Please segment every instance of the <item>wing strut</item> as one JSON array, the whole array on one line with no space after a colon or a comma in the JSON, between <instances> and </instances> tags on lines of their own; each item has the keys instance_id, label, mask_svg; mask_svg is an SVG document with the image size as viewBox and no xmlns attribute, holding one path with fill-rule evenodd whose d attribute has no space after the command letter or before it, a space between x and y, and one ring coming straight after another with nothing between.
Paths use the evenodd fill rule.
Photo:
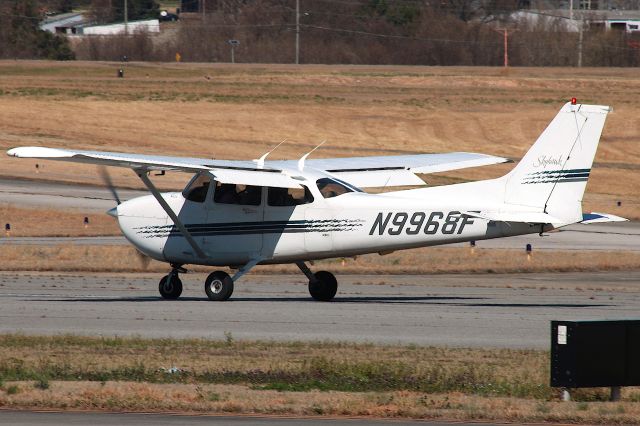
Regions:
<instances>
[{"instance_id":1,"label":"wing strut","mask_svg":"<svg viewBox=\"0 0 640 426\"><path fill-rule=\"evenodd\" d=\"M148 177L145 171L136 171L137 175L142 181L168 215L179 230L200 258L206 258L206 255L174 212L164 199Z\"/></svg>"}]
</instances>

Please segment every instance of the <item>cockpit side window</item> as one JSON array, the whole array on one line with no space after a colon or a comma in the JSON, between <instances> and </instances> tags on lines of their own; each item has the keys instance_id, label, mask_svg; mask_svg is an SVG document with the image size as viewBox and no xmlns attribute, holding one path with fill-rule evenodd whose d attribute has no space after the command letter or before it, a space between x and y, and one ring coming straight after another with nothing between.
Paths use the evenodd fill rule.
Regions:
<instances>
[{"instance_id":1,"label":"cockpit side window","mask_svg":"<svg viewBox=\"0 0 640 426\"><path fill-rule=\"evenodd\" d=\"M303 185L303 188L290 188L268 187L268 205L280 207L287 206L294 206L312 203L314 198L309 189Z\"/></svg>"},{"instance_id":2,"label":"cockpit side window","mask_svg":"<svg viewBox=\"0 0 640 426\"><path fill-rule=\"evenodd\" d=\"M327 178L323 178L316 181L319 190L324 198L330 198L345 194L346 193L357 191L356 189L351 187L344 183L335 179Z\"/></svg>"},{"instance_id":3,"label":"cockpit side window","mask_svg":"<svg viewBox=\"0 0 640 426\"><path fill-rule=\"evenodd\" d=\"M207 175L203 174L199 174L190 182L183 192L183 196L188 200L199 203L203 203L205 201L206 197L210 184L211 180Z\"/></svg>"},{"instance_id":4,"label":"cockpit side window","mask_svg":"<svg viewBox=\"0 0 640 426\"><path fill-rule=\"evenodd\" d=\"M224 184L217 181L214 197L215 203L222 204L250 205L257 206L261 204L261 199L262 187L257 186L234 184Z\"/></svg>"}]
</instances>

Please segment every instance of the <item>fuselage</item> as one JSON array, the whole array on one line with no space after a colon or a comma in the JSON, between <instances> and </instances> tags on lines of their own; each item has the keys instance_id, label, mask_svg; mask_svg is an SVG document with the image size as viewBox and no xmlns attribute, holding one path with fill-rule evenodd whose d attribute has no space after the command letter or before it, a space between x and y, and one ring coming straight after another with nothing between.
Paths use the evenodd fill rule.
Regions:
<instances>
[{"instance_id":1,"label":"fuselage","mask_svg":"<svg viewBox=\"0 0 640 426\"><path fill-rule=\"evenodd\" d=\"M304 184L308 191L306 199L293 206L275 199L276 190L259 186L250 200L231 204L213 193L222 190L219 184L217 190L214 181L204 190L205 196L192 197L187 190L161 194L205 253L205 259L198 256L155 199L151 196L140 197L121 204L118 208L119 224L126 238L140 250L154 259L177 264L200 264L216 266L238 266L259 258L261 264L280 263L336 257L348 257L368 253L386 253L397 250L541 232L541 227L522 223L512 224L487 220L463 214L465 212L503 208L497 200L491 198L492 191L484 191L487 181L440 187L376 194L372 194L351 190L338 195L327 196L315 183L320 182L312 176ZM553 228L548 224L545 230Z\"/></svg>"}]
</instances>

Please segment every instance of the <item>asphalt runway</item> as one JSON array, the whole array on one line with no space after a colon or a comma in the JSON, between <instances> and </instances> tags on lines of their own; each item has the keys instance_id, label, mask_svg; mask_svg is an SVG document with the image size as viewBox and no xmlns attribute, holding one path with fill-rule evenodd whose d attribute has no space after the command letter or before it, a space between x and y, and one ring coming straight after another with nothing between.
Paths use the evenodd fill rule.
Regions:
<instances>
[{"instance_id":1,"label":"asphalt runway","mask_svg":"<svg viewBox=\"0 0 640 426\"><path fill-rule=\"evenodd\" d=\"M303 424L313 426L385 425L394 426L417 425L430 426L477 426L478 423L457 423L403 420L342 419L301 418L266 417L248 416L219 416L213 415L191 416L164 414L100 413L41 412L16 411L0 411L0 424L8 424L16 426L91 425L98 426L145 425L205 425L264 426L287 425ZM482 423L483 426L492 426L492 423Z\"/></svg>"},{"instance_id":2,"label":"asphalt runway","mask_svg":"<svg viewBox=\"0 0 640 426\"><path fill-rule=\"evenodd\" d=\"M194 337L224 339L227 332L237 339L296 340L323 340L472 347L549 348L550 320L617 319L639 318L640 308L640 271L602 273L556 273L460 275L380 276L347 275L338 277L340 283L339 294L333 303L314 302L307 293L307 285L302 275L248 275L237 284L234 294L229 302L209 302L203 291L204 274L181 275L186 290L179 301L162 301L157 292L158 274L104 274L0 273L0 333L75 334L101 336Z\"/></svg>"}]
</instances>

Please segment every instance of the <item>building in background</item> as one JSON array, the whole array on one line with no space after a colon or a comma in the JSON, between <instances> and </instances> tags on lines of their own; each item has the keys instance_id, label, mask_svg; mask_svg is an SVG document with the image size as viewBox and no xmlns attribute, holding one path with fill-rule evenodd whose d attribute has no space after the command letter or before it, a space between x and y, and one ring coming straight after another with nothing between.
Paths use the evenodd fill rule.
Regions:
<instances>
[{"instance_id":1,"label":"building in background","mask_svg":"<svg viewBox=\"0 0 640 426\"><path fill-rule=\"evenodd\" d=\"M78 29L88 25L94 24L93 20L83 13L65 13L56 15L48 16L45 20L40 23L40 29L57 34L66 34L68 35L77 34Z\"/></svg>"}]
</instances>

